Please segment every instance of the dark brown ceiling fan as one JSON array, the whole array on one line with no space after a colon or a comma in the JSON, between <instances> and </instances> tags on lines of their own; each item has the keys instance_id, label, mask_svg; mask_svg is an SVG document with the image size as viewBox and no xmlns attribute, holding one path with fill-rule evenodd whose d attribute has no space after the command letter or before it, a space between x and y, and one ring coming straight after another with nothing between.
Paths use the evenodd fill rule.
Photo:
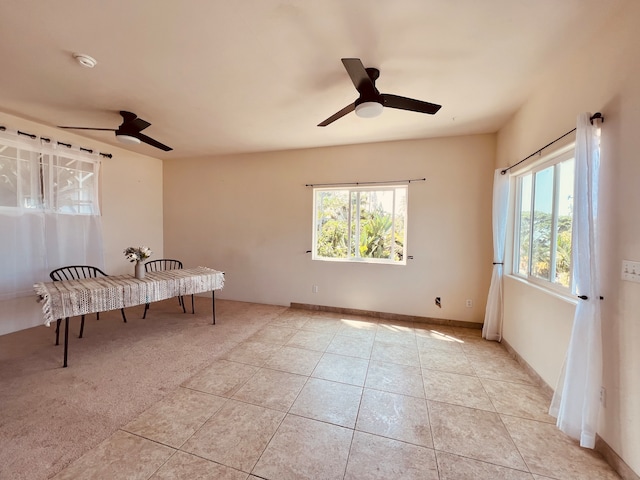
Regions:
<instances>
[{"instance_id":1,"label":"dark brown ceiling fan","mask_svg":"<svg viewBox=\"0 0 640 480\"><path fill-rule=\"evenodd\" d=\"M322 122L317 126L326 126L355 110L357 115L363 117L373 117L379 115L385 107L418 112L428 114L434 114L442 107L439 105L396 95L380 93L374 83L379 78L380 72L377 68L365 68L360 59L356 58L343 58L342 62L359 94L359 98L354 103L347 106Z\"/></svg>"},{"instance_id":2,"label":"dark brown ceiling fan","mask_svg":"<svg viewBox=\"0 0 640 480\"><path fill-rule=\"evenodd\" d=\"M132 144L138 144L142 142L165 151L172 151L171 147L167 146L148 136L140 132L152 124L138 117L133 113L125 111L118 112L123 118L123 122L117 129L109 128L78 127L68 126L59 126L59 128L84 130L107 131L111 131L115 132L116 138L123 143Z\"/></svg>"}]
</instances>

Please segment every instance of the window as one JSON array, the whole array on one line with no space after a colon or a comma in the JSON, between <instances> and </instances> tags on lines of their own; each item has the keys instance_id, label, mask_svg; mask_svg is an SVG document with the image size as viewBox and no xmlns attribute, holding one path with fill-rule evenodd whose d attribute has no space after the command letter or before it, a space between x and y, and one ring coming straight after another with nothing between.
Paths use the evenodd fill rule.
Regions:
<instances>
[{"instance_id":1,"label":"window","mask_svg":"<svg viewBox=\"0 0 640 480\"><path fill-rule=\"evenodd\" d=\"M10 207L34 210L44 210L63 214L94 215L99 213L97 197L97 175L98 163L61 155L56 155L26 150L0 144L0 207Z\"/></svg>"},{"instance_id":2,"label":"window","mask_svg":"<svg viewBox=\"0 0 640 480\"><path fill-rule=\"evenodd\" d=\"M407 196L408 189L406 185L389 187L314 188L313 259L335 261L360 261L374 263L406 264L405 250L406 246Z\"/></svg>"},{"instance_id":3,"label":"window","mask_svg":"<svg viewBox=\"0 0 640 480\"><path fill-rule=\"evenodd\" d=\"M571 285L571 253L574 188L574 169L573 150L556 155L548 162L516 177L517 194L513 272L534 282L555 286L562 289L568 289Z\"/></svg>"}]
</instances>

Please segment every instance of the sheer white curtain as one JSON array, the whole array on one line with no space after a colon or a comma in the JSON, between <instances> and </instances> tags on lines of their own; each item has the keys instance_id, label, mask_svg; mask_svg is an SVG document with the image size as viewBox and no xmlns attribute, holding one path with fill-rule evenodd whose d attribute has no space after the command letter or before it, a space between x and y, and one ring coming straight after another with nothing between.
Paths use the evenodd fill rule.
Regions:
<instances>
[{"instance_id":1,"label":"sheer white curtain","mask_svg":"<svg viewBox=\"0 0 640 480\"><path fill-rule=\"evenodd\" d=\"M503 265L505 252L506 232L508 209L510 179L508 174L502 174L502 169L497 169L494 174L492 216L494 263L490 287L488 296L482 333L484 339L501 342L503 315Z\"/></svg>"},{"instance_id":2,"label":"sheer white curtain","mask_svg":"<svg viewBox=\"0 0 640 480\"><path fill-rule=\"evenodd\" d=\"M571 437L579 440L582 447L594 448L600 405L600 393L602 374L602 346L597 234L598 209L599 153L599 127L591 124L589 113L578 115L576 134L574 204L572 246L572 257L574 294L581 296L575 312L573 327L564 367L550 407L550 414L557 417L557 426Z\"/></svg>"},{"instance_id":3,"label":"sheer white curtain","mask_svg":"<svg viewBox=\"0 0 640 480\"><path fill-rule=\"evenodd\" d=\"M33 294L33 283L48 280L50 271L61 266L77 264L89 264L102 268L104 264L101 221L98 205L98 196L100 161L97 157L68 149L60 150L43 143L38 139L20 138L13 132L0 133L0 301Z\"/></svg>"}]
</instances>

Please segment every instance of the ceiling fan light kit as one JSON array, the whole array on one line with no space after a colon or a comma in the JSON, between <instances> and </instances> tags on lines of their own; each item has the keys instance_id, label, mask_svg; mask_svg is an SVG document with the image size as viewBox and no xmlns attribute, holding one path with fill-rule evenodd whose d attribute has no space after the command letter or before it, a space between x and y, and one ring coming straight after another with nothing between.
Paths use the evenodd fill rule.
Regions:
<instances>
[{"instance_id":1,"label":"ceiling fan light kit","mask_svg":"<svg viewBox=\"0 0 640 480\"><path fill-rule=\"evenodd\" d=\"M440 109L440 105L395 95L380 93L374 84L381 72L375 68L365 68L360 59L356 58L343 58L342 62L359 94L358 99L322 122L318 126L324 127L330 124L355 110L356 115L363 118L371 118L380 115L384 107L406 110L433 115Z\"/></svg>"},{"instance_id":2,"label":"ceiling fan light kit","mask_svg":"<svg viewBox=\"0 0 640 480\"><path fill-rule=\"evenodd\" d=\"M141 140L133 136L125 134L118 134L116 131L116 137L118 141L125 144L136 145L141 143Z\"/></svg>"},{"instance_id":3,"label":"ceiling fan light kit","mask_svg":"<svg viewBox=\"0 0 640 480\"><path fill-rule=\"evenodd\" d=\"M360 103L355 106L355 111L356 115L362 118L371 118L379 116L382 112L384 107L381 103L373 101L368 101Z\"/></svg>"}]
</instances>

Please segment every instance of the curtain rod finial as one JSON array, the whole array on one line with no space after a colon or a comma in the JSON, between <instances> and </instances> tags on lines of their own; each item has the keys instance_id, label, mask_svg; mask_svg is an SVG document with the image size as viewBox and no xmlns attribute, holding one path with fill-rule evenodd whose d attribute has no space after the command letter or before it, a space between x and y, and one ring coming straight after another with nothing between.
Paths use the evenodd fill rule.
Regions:
<instances>
[{"instance_id":1,"label":"curtain rod finial","mask_svg":"<svg viewBox=\"0 0 640 480\"><path fill-rule=\"evenodd\" d=\"M604 122L604 116L599 112L597 112L591 116L590 119L591 124L593 124L593 121L598 119Z\"/></svg>"}]
</instances>

